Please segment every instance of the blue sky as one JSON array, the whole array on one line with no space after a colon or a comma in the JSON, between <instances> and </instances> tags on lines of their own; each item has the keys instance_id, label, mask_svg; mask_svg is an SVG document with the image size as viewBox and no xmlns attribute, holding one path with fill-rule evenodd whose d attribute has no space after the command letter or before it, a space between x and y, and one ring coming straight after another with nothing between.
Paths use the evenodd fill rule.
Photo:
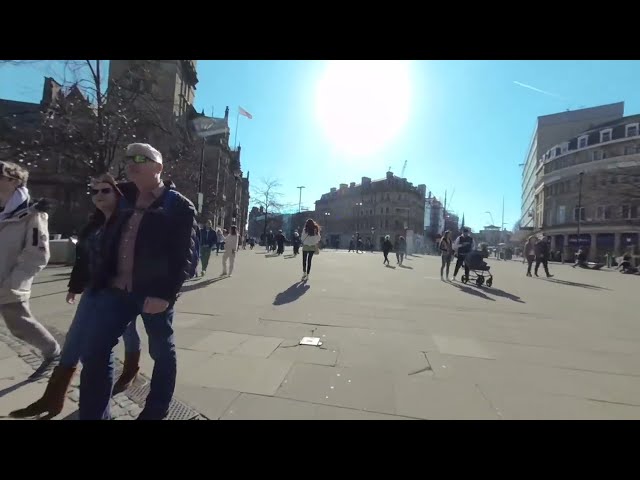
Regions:
<instances>
[{"instance_id":1,"label":"blue sky","mask_svg":"<svg viewBox=\"0 0 640 480\"><path fill-rule=\"evenodd\" d=\"M408 76L409 88L394 88L393 64L386 65L370 81L358 80L359 64L331 64L337 75L319 100L316 92L329 64L324 61L199 61L196 109L221 117L227 104L231 110L232 142L236 108L240 105L253 115L252 121L241 116L237 139L243 148L242 165L244 172L250 171L252 183L266 177L280 179L286 202L298 204L298 185L304 185L303 205L313 208L315 199L340 183L360 182L360 177L383 178L389 165L399 175L404 161L408 161L405 176L416 185L422 183L438 197L453 195L451 207L475 229L491 223L487 211L492 212L495 223L500 223L503 195L505 199L505 222L508 229L519 219L521 167L529 144L537 116L625 100L625 115L640 113L640 98L636 93L640 77L640 61L527 61L410 61L402 67ZM52 70L50 66L40 64L26 67L0 67L0 98L39 102L42 90L42 77ZM367 136L373 140L390 137L376 149L348 148L351 137L361 147ZM342 77L351 88L346 95L340 94ZM335 127L332 137L325 132ZM336 135L340 135L340 145L336 145ZM543 93L514 82L547 92ZM325 106L322 119L318 113Z\"/></svg>"}]
</instances>

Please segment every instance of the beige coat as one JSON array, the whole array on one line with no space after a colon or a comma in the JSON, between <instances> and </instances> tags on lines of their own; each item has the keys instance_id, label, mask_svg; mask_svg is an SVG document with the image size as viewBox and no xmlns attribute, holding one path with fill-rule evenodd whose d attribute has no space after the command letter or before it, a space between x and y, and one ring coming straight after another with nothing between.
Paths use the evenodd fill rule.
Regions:
<instances>
[{"instance_id":1,"label":"beige coat","mask_svg":"<svg viewBox=\"0 0 640 480\"><path fill-rule=\"evenodd\" d=\"M25 301L29 299L32 282L36 274L45 268L50 258L48 224L48 214L43 211L43 206L36 203L27 207L20 208L9 218L0 221L0 304L5 304Z\"/></svg>"}]
</instances>

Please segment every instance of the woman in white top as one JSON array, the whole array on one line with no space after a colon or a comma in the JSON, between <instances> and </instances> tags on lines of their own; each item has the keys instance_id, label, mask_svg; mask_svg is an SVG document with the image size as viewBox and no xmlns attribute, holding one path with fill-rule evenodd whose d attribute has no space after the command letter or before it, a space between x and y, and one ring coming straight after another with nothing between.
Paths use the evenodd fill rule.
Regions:
<instances>
[{"instance_id":1,"label":"woman in white top","mask_svg":"<svg viewBox=\"0 0 640 480\"><path fill-rule=\"evenodd\" d=\"M235 258L238 247L238 243L237 226L231 226L231 233L223 238L225 244L222 262L223 264L223 269L222 276L227 276L227 260L229 261L229 265L228 276L231 277L234 267Z\"/></svg>"},{"instance_id":2,"label":"woman in white top","mask_svg":"<svg viewBox=\"0 0 640 480\"><path fill-rule=\"evenodd\" d=\"M320 241L319 225L313 219L308 219L305 224L302 235L303 257L302 256L303 264L303 274L302 279L303 281L308 279L310 272L313 255L319 251L318 245Z\"/></svg>"}]
</instances>

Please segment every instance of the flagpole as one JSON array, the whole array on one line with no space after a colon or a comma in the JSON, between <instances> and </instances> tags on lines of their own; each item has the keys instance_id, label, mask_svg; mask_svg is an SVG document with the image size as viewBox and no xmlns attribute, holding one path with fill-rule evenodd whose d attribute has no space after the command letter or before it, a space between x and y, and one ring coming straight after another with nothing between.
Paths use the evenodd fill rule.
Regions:
<instances>
[{"instance_id":1,"label":"flagpole","mask_svg":"<svg viewBox=\"0 0 640 480\"><path fill-rule=\"evenodd\" d=\"M240 112L239 107L238 109L236 123L236 125L234 137L234 151L237 145L237 140L238 128Z\"/></svg>"}]
</instances>

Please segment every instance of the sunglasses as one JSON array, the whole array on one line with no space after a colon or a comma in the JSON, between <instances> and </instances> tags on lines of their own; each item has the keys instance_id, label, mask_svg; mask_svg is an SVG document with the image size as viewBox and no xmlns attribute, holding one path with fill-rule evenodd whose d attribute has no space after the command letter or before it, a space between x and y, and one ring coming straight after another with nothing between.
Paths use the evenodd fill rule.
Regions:
<instances>
[{"instance_id":1,"label":"sunglasses","mask_svg":"<svg viewBox=\"0 0 640 480\"><path fill-rule=\"evenodd\" d=\"M98 194L99 193L103 193L101 194L107 195L113 192L113 189L111 188L105 188L101 189L91 189L91 195L94 196Z\"/></svg>"},{"instance_id":2,"label":"sunglasses","mask_svg":"<svg viewBox=\"0 0 640 480\"><path fill-rule=\"evenodd\" d=\"M146 163L150 161L148 158L143 155L134 155L132 156L128 156L126 157L127 161L129 161L136 164L141 164Z\"/></svg>"}]
</instances>

